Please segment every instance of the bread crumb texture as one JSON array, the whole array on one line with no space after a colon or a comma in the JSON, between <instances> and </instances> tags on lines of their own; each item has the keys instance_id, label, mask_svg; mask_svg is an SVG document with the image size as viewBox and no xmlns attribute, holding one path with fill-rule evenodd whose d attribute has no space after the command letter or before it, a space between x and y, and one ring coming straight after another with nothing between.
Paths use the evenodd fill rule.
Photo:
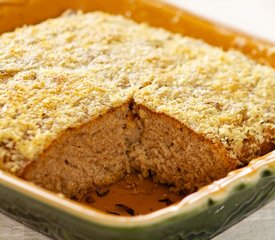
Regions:
<instances>
[{"instance_id":1,"label":"bread crumb texture","mask_svg":"<svg viewBox=\"0 0 275 240\"><path fill-rule=\"evenodd\" d=\"M0 127L0 168L16 173L47 149L66 129L78 127L115 107L120 106L134 99L136 103L144 106L157 113L163 113L177 120L214 143L222 143L228 151L231 158L250 159L259 154L264 143L274 143L275 101L275 72L272 68L255 63L239 53L232 51L226 52L200 41L142 24L138 24L121 16L114 16L99 12L85 14L79 13L58 17L34 26L26 26L0 36L0 112L1 116ZM245 148L246 156L242 155Z\"/></svg>"}]
</instances>

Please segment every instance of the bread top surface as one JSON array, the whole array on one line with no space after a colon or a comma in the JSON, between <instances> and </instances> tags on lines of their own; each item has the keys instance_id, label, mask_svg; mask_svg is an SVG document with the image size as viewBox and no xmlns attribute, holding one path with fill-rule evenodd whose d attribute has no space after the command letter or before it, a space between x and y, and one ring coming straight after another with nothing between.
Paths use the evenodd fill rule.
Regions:
<instances>
[{"instance_id":1,"label":"bread top surface","mask_svg":"<svg viewBox=\"0 0 275 240\"><path fill-rule=\"evenodd\" d=\"M237 158L241 160L249 160L261 153L262 146L268 142L274 144L275 124L275 72L272 68L257 64L238 52L233 51L225 52L217 48L210 48L206 55L178 66L168 73L158 77L149 85L137 92L134 98L136 103L143 105L155 112L163 113L177 119L197 133L202 135L208 139L215 143L221 142L228 149L231 158Z\"/></svg>"},{"instance_id":2,"label":"bread top surface","mask_svg":"<svg viewBox=\"0 0 275 240\"><path fill-rule=\"evenodd\" d=\"M3 34L0 38L0 100L1 112L0 135L0 156L2 168L15 172L40 154L66 129L76 127L115 107L122 105L134 97L136 102L145 106L156 112L164 113L176 119L213 142L222 142L229 150L231 157L238 158L244 141L253 139L252 148L256 148L267 139L274 138L274 88L275 74L273 69L255 63L238 52L225 52L200 41L131 21L119 16L113 16L103 13L85 13L67 14L56 19L48 20L38 25L24 27L10 33Z\"/></svg>"},{"instance_id":3,"label":"bread top surface","mask_svg":"<svg viewBox=\"0 0 275 240\"><path fill-rule=\"evenodd\" d=\"M179 63L185 62L197 55L196 49L200 42L187 38L182 38L180 35L171 33L162 29L150 27L144 24L138 24L121 16L114 16L100 12L84 14L77 12L72 14L65 14L58 18L48 20L37 25L19 28L12 32L3 34L0 38L0 74L10 76L22 71L30 70L30 69L59 67L65 69L80 69L87 70L102 66L106 68L121 68L130 79L132 84L139 84L145 80L140 77L150 74L163 72ZM134 78L137 73L139 78Z\"/></svg>"}]
</instances>

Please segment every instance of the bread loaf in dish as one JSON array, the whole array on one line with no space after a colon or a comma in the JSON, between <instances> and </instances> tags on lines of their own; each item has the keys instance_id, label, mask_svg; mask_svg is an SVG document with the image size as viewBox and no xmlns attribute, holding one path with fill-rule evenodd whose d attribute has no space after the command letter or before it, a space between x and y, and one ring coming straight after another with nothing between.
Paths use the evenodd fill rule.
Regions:
<instances>
[{"instance_id":1,"label":"bread loaf in dish","mask_svg":"<svg viewBox=\"0 0 275 240\"><path fill-rule=\"evenodd\" d=\"M142 24L136 23L121 16L113 16L99 11L85 14L78 12L63 15L34 26L26 26L9 33L2 34L0 38L0 168L54 192L60 192L71 198L80 198L89 191L101 186L109 185L121 179L131 172L139 172L145 177L152 176L154 181L171 185L173 191L189 194L217 179L224 177L230 171L246 164L251 160L274 149L275 139L275 70L270 67L258 64L240 53L233 51L226 51L209 45L201 41Z\"/></svg>"}]
</instances>

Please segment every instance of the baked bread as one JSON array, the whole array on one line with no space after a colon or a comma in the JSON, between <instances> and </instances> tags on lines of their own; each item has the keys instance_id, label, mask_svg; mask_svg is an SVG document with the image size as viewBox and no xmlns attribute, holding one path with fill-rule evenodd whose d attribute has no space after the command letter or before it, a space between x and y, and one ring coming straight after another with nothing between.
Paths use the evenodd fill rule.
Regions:
<instances>
[{"instance_id":1,"label":"baked bread","mask_svg":"<svg viewBox=\"0 0 275 240\"><path fill-rule=\"evenodd\" d=\"M87 191L116 182L130 172L139 171L144 177L151 175L156 182L170 184L176 192L181 191L188 194L209 183L224 176L230 171L247 163L252 159L274 149L275 121L275 69L257 64L240 53L232 51L225 52L200 41L142 24L138 24L121 16L113 16L99 12L84 14L80 13L66 14L56 19L48 20L38 25L24 27L0 36L0 102L1 110L0 133L0 168L55 192L61 192L70 198L81 198Z\"/></svg>"}]
</instances>

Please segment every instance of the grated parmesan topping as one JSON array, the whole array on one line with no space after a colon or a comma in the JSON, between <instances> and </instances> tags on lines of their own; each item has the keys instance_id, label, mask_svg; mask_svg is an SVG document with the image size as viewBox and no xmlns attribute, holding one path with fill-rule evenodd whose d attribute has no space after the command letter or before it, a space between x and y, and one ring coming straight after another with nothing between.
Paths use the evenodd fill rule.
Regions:
<instances>
[{"instance_id":1,"label":"grated parmesan topping","mask_svg":"<svg viewBox=\"0 0 275 240\"><path fill-rule=\"evenodd\" d=\"M274 141L274 108L275 70L262 66L251 61L241 54L234 52L225 52L199 41L163 30L136 23L119 16L113 16L98 12L84 14L78 13L59 17L34 26L28 26L0 35L0 167L12 172L16 172L21 169L30 161L36 158L59 136L67 129L79 126L114 108L126 103L132 99L156 112L164 113L174 118L214 142L222 142L232 157L239 158L246 140L248 139L253 153L259 150L261 144L267 140Z\"/></svg>"}]
</instances>

